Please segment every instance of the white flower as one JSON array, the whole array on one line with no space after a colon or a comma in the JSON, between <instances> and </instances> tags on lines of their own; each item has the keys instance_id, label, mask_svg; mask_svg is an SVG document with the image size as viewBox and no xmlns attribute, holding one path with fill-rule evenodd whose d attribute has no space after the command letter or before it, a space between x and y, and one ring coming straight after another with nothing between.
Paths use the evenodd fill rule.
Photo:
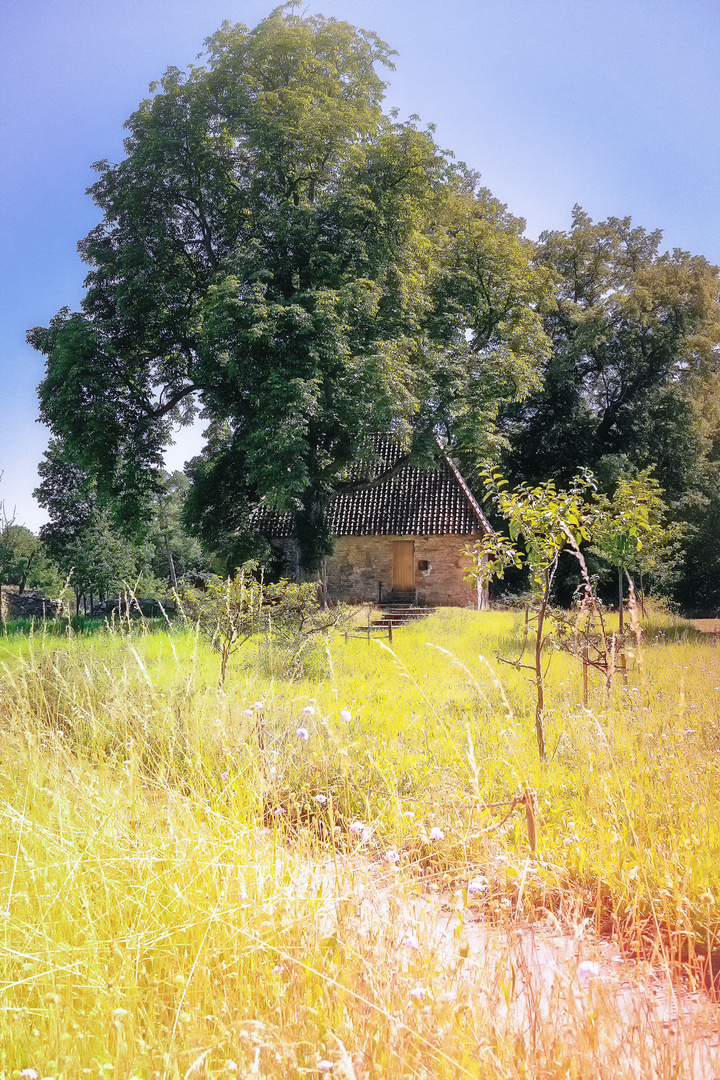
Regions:
<instances>
[{"instance_id":1,"label":"white flower","mask_svg":"<svg viewBox=\"0 0 720 1080\"><path fill-rule=\"evenodd\" d=\"M327 802L327 798L324 794L320 793L314 796L315 801L321 805L323 805Z\"/></svg>"},{"instance_id":2,"label":"white flower","mask_svg":"<svg viewBox=\"0 0 720 1080\"><path fill-rule=\"evenodd\" d=\"M415 1000L421 1000L427 997L428 993L427 989L419 985L412 988L410 992L411 998Z\"/></svg>"},{"instance_id":3,"label":"white flower","mask_svg":"<svg viewBox=\"0 0 720 1080\"><path fill-rule=\"evenodd\" d=\"M352 713L347 709L343 709L340 714L341 719L345 722L350 722L352 719Z\"/></svg>"},{"instance_id":4,"label":"white flower","mask_svg":"<svg viewBox=\"0 0 720 1080\"><path fill-rule=\"evenodd\" d=\"M249 709L244 710L242 714L243 716L248 717L252 717L253 715L253 709L251 708L247 708Z\"/></svg>"},{"instance_id":5,"label":"white flower","mask_svg":"<svg viewBox=\"0 0 720 1080\"><path fill-rule=\"evenodd\" d=\"M279 816L284 814L286 813L286 809L284 807L280 806L281 807L276 807L274 811L273 812L275 816Z\"/></svg>"},{"instance_id":6,"label":"white flower","mask_svg":"<svg viewBox=\"0 0 720 1080\"><path fill-rule=\"evenodd\" d=\"M593 977L600 975L601 968L599 963L594 961L583 961L578 965L577 972L578 979L585 981Z\"/></svg>"},{"instance_id":7,"label":"white flower","mask_svg":"<svg viewBox=\"0 0 720 1080\"><path fill-rule=\"evenodd\" d=\"M403 812L402 816L407 819L414 820L415 818L415 814L412 810L408 810Z\"/></svg>"},{"instance_id":8,"label":"white flower","mask_svg":"<svg viewBox=\"0 0 720 1080\"><path fill-rule=\"evenodd\" d=\"M297 730L297 737L301 742L305 742L309 739L309 734L307 729L303 727L299 727Z\"/></svg>"},{"instance_id":9,"label":"white flower","mask_svg":"<svg viewBox=\"0 0 720 1080\"><path fill-rule=\"evenodd\" d=\"M391 848L386 852L385 857L388 862L395 864L399 862L400 857L399 853L396 848Z\"/></svg>"},{"instance_id":10,"label":"white flower","mask_svg":"<svg viewBox=\"0 0 720 1080\"><path fill-rule=\"evenodd\" d=\"M326 1073L330 1072L333 1068L333 1062L326 1059L323 1059L318 1062L317 1067L318 1071L322 1073Z\"/></svg>"},{"instance_id":11,"label":"white flower","mask_svg":"<svg viewBox=\"0 0 720 1080\"><path fill-rule=\"evenodd\" d=\"M487 879L482 876L477 876L470 881L468 885L468 894L472 896L478 895L488 890L488 886Z\"/></svg>"},{"instance_id":12,"label":"white flower","mask_svg":"<svg viewBox=\"0 0 720 1080\"><path fill-rule=\"evenodd\" d=\"M226 770L221 773L221 778L223 782L227 782L229 778L229 772Z\"/></svg>"},{"instance_id":13,"label":"white flower","mask_svg":"<svg viewBox=\"0 0 720 1080\"><path fill-rule=\"evenodd\" d=\"M403 945L408 949L417 950L421 947L418 938L412 934L408 934L403 941Z\"/></svg>"},{"instance_id":14,"label":"white flower","mask_svg":"<svg viewBox=\"0 0 720 1080\"><path fill-rule=\"evenodd\" d=\"M38 1080L39 1073L33 1068L27 1068L20 1071L20 1077L26 1080Z\"/></svg>"},{"instance_id":15,"label":"white flower","mask_svg":"<svg viewBox=\"0 0 720 1080\"><path fill-rule=\"evenodd\" d=\"M307 705L302 710L304 714L311 716L315 714L315 707L311 705Z\"/></svg>"},{"instance_id":16,"label":"white flower","mask_svg":"<svg viewBox=\"0 0 720 1080\"><path fill-rule=\"evenodd\" d=\"M363 833L365 829L365 825L359 821L353 821L349 827L350 834L358 835Z\"/></svg>"},{"instance_id":17,"label":"white flower","mask_svg":"<svg viewBox=\"0 0 720 1080\"><path fill-rule=\"evenodd\" d=\"M253 706L253 709L257 711L262 711L265 707L264 702L260 701L256 701Z\"/></svg>"},{"instance_id":18,"label":"white flower","mask_svg":"<svg viewBox=\"0 0 720 1080\"><path fill-rule=\"evenodd\" d=\"M277 964L272 970L272 974L276 975L280 975L284 973L284 966L281 964Z\"/></svg>"},{"instance_id":19,"label":"white flower","mask_svg":"<svg viewBox=\"0 0 720 1080\"><path fill-rule=\"evenodd\" d=\"M431 841L439 841L445 839L445 834L441 828L437 827L433 827L430 831L429 837Z\"/></svg>"},{"instance_id":20,"label":"white flower","mask_svg":"<svg viewBox=\"0 0 720 1080\"><path fill-rule=\"evenodd\" d=\"M500 866L509 865L509 857L502 853L500 853L495 856L495 863Z\"/></svg>"}]
</instances>

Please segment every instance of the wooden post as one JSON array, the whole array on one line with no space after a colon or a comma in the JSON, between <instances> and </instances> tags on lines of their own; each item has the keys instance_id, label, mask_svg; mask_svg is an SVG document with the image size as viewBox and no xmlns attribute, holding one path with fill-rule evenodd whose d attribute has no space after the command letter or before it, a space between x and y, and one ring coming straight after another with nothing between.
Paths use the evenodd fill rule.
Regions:
<instances>
[{"instance_id":1,"label":"wooden post","mask_svg":"<svg viewBox=\"0 0 720 1080\"><path fill-rule=\"evenodd\" d=\"M392 644L393 640L393 628L392 619L388 619L388 627L389 643Z\"/></svg>"}]
</instances>

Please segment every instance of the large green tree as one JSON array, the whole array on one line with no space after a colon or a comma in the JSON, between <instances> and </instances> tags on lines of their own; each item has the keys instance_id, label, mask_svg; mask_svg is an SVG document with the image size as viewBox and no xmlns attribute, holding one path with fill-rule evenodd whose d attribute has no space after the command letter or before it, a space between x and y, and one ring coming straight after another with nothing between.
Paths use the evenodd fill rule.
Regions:
<instances>
[{"instance_id":1,"label":"large green tree","mask_svg":"<svg viewBox=\"0 0 720 1080\"><path fill-rule=\"evenodd\" d=\"M580 466L591 467L606 493L652 466L674 519L686 526L686 534L708 555L707 508L711 505L715 471L710 463L717 454L718 372L720 365L720 270L703 258L681 251L661 252L662 234L633 226L629 217L596 223L576 205L570 231L543 233L535 257L555 278L555 301L545 315L545 328L552 342L540 386L523 401L506 407L501 423L509 444L505 465L514 480L536 483L551 477L566 484ZM720 572L720 562L710 571L710 576Z\"/></svg>"},{"instance_id":2,"label":"large green tree","mask_svg":"<svg viewBox=\"0 0 720 1080\"><path fill-rule=\"evenodd\" d=\"M688 487L698 459L706 449L696 402L717 367L720 338L720 270L703 258L680 251L660 253L661 233L633 227L630 218L594 223L580 207L574 207L571 231L542 233L536 257L555 277L555 300L544 321L552 343L539 389L505 412L505 428L511 443L509 458L514 472L528 480L571 477L578 464L590 465L602 479L612 480L623 468L623 458L639 469L656 464L658 480L670 496L679 497Z\"/></svg>"},{"instance_id":3,"label":"large green tree","mask_svg":"<svg viewBox=\"0 0 720 1080\"><path fill-rule=\"evenodd\" d=\"M476 176L437 147L432 130L383 114L379 65L390 67L391 50L373 34L333 19L298 16L292 3L279 8L254 29L226 23L207 43L206 63L183 72L172 67L127 123L126 156L119 164L98 163L100 178L90 190L104 218L79 247L90 268L81 312L61 311L48 327L32 330L29 340L49 358L40 393L41 415L126 523L138 516L157 483L162 455L174 426L201 409L216 431L195 471L195 521L216 513L221 534L237 504L220 501L215 475L244 507L260 502L294 513L303 564L312 569L330 547L322 511L372 432L396 429L411 451L432 445L430 433L439 430L466 455L480 456L498 403L524 394L548 346L540 315L547 295L548 271L533 264L522 224L481 187Z\"/></svg>"}]
</instances>

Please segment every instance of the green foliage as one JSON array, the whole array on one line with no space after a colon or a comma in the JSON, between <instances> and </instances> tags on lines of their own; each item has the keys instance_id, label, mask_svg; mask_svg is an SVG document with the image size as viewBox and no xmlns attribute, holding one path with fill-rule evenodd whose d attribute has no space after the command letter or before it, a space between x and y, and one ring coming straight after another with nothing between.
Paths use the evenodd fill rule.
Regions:
<instances>
[{"instance_id":1,"label":"green foliage","mask_svg":"<svg viewBox=\"0 0 720 1080\"><path fill-rule=\"evenodd\" d=\"M403 124L381 112L384 83L375 69L390 65L391 50L372 33L323 16L300 17L286 4L253 29L227 23L208 40L205 63L184 73L172 67L127 123L126 158L118 164L98 163L100 177L90 191L104 218L80 246L90 268L81 313L63 312L28 338L49 360L40 392L41 416L98 486L99 494L125 522L142 521L173 426L188 421L200 408L215 427L206 450L194 464L186 517L206 540L211 534L228 570L256 547L245 509L262 504L293 513L304 567L315 570L331 546L323 511L373 432L398 430L410 449L437 429L473 460L487 447L498 402L523 395L548 347L541 315L550 293L547 269L532 266L532 247L522 236L523 222L511 215L413 119Z\"/></svg>"},{"instance_id":2,"label":"green foliage","mask_svg":"<svg viewBox=\"0 0 720 1080\"><path fill-rule=\"evenodd\" d=\"M257 564L248 561L233 578L224 579L212 574L207 578L202 589L188 589L181 598L181 611L185 618L190 618L221 653L220 686L224 685L229 658L248 640L263 629L265 624L264 599L262 582L256 579Z\"/></svg>"},{"instance_id":3,"label":"green foliage","mask_svg":"<svg viewBox=\"0 0 720 1080\"><path fill-rule=\"evenodd\" d=\"M659 483L651 474L653 470L647 468L634 477L618 479L612 498L604 494L595 497L598 516L594 529L592 550L618 571L619 609L622 629L623 595L623 576L637 573L659 577L661 569L667 581L678 556L677 550L682 530L677 523L665 524L667 509Z\"/></svg>"},{"instance_id":4,"label":"green foliage","mask_svg":"<svg viewBox=\"0 0 720 1080\"><path fill-rule=\"evenodd\" d=\"M142 529L119 525L109 506L103 502L94 479L71 458L71 448L61 440L53 438L39 466L41 482L35 493L40 505L48 510L51 520L41 529L41 538L48 551L79 597L107 598L132 588L136 595L147 597L168 596L176 583L175 568L182 574L205 571L208 566L208 558L200 543L187 535L181 524L183 501L189 483L182 473L159 474L154 494L147 501Z\"/></svg>"},{"instance_id":5,"label":"green foliage","mask_svg":"<svg viewBox=\"0 0 720 1080\"><path fill-rule=\"evenodd\" d=\"M489 468L484 475L485 488L508 523L509 539L500 533L489 534L465 551L473 560L465 578L475 581L478 588L487 586L493 577L503 578L506 567L529 567L535 613L535 660L533 665L536 687L536 734L541 760L546 756L544 728L545 674L543 670L542 652L545 641L555 634L560 645L577 652L580 619L553 612L550 606L553 581L562 551L569 551L578 562L583 583L582 626L585 661L605 671L608 689L624 639L609 638L581 547L589 546L618 569L620 584L620 633L623 629L623 602L622 573L640 565L650 569L666 550L673 533L663 528L664 505L661 489L648 470L633 479L620 479L612 499L598 492L594 476L587 470L575 477L570 488L559 491L552 480L533 487L526 483L511 491L499 471ZM545 617L550 616L552 629L545 638Z\"/></svg>"},{"instance_id":6,"label":"green foliage","mask_svg":"<svg viewBox=\"0 0 720 1080\"><path fill-rule=\"evenodd\" d=\"M52 559L44 542L27 527L17 524L13 518L8 518L4 505L0 501L0 584L10 584L18 586L21 592L27 589L35 589L55 594L61 588L62 584L58 568Z\"/></svg>"},{"instance_id":7,"label":"green foliage","mask_svg":"<svg viewBox=\"0 0 720 1080\"><path fill-rule=\"evenodd\" d=\"M220 686L225 684L229 659L252 638L261 637L270 669L282 676L297 678L318 668L317 646L326 644L328 631L336 626L346 617L342 609L329 610L321 608L317 584L307 583L303 584L285 580L275 583L265 583L256 561L248 561L231 577L208 576L202 588L188 589L181 595L181 613L193 622L221 654Z\"/></svg>"},{"instance_id":8,"label":"green foliage","mask_svg":"<svg viewBox=\"0 0 720 1080\"><path fill-rule=\"evenodd\" d=\"M515 481L535 482L549 477L566 484L581 466L593 469L601 489L610 495L621 477L629 477L653 467L669 508L671 522L696 527L703 519L702 505L707 493L705 478L717 431L717 348L720 341L719 269L700 257L677 250L660 253L661 233L633 227L629 218L594 223L580 207L574 207L571 230L542 234L536 258L555 278L555 300L544 320L553 348L544 365L542 385L523 402L506 408L502 426L509 443L504 466ZM685 540L684 567L679 569L679 580L693 568ZM659 573L655 584L671 587L670 575ZM684 529L687 541L693 529Z\"/></svg>"}]
</instances>

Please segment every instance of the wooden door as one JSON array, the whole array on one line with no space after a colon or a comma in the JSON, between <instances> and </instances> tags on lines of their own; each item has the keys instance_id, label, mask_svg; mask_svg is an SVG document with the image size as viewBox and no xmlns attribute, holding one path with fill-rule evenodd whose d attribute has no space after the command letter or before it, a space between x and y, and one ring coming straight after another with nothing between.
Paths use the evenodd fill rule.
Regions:
<instances>
[{"instance_id":1,"label":"wooden door","mask_svg":"<svg viewBox=\"0 0 720 1080\"><path fill-rule=\"evenodd\" d=\"M415 590L414 541L410 540L393 541L393 591L399 592Z\"/></svg>"}]
</instances>

